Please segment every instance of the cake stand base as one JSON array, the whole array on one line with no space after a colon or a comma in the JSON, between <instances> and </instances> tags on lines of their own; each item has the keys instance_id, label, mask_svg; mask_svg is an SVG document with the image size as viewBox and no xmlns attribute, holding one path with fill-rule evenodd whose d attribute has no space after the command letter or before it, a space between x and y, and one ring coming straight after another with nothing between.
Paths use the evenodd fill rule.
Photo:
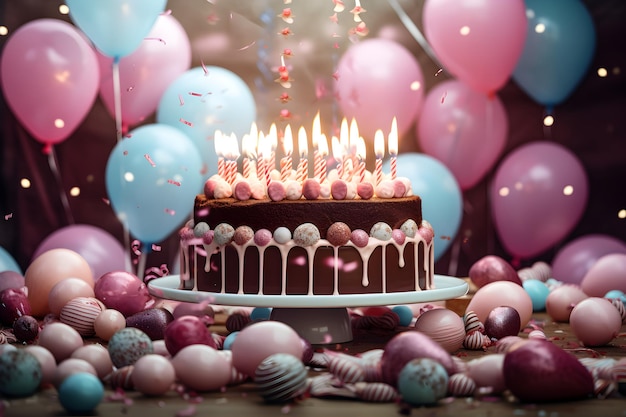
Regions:
<instances>
[{"instance_id":1,"label":"cake stand base","mask_svg":"<svg viewBox=\"0 0 626 417\"><path fill-rule=\"evenodd\" d=\"M302 337L307 340L313 345L343 343L351 341L353 337L350 317L347 308L273 308L269 319L282 322L293 328Z\"/></svg>"}]
</instances>

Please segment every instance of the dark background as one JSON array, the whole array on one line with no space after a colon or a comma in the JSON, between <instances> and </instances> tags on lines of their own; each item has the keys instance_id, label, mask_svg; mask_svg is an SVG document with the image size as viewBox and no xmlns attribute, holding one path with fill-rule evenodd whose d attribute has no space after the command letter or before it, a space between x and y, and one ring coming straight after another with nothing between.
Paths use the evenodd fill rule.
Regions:
<instances>
[{"instance_id":1,"label":"dark background","mask_svg":"<svg viewBox=\"0 0 626 417\"><path fill-rule=\"evenodd\" d=\"M589 181L589 198L583 217L573 231L561 242L536 258L523 260L522 266L540 260L550 262L561 247L576 237L594 233L610 235L626 241L626 219L617 218L618 210L626 208L626 121L625 76L626 2L619 0L585 0L586 5L595 23L597 44L594 58L587 75L569 98L555 109L556 124L548 130L542 126L544 107L532 101L512 80L497 93L508 111L509 134L503 158L513 149L524 143L540 140L551 140L572 150L584 165ZM96 225L123 241L123 230L113 211L105 202L104 171L110 152L116 143L115 122L99 98L79 128L66 140L55 146L62 184L56 182L40 143L31 138L15 119L0 94L0 159L1 167L0 198L0 243L25 271L38 245L50 233L71 223ZM169 0L167 7L185 28L192 46L192 68L204 64L225 67L237 73L246 81L255 95L260 129L265 129L273 122L279 122L274 81L263 77L259 69L259 39L272 40L268 33L274 33L259 18L262 8L273 6L277 15L284 6L282 2L238 1ZM301 67L294 67L294 91L298 91L300 99L289 105L295 121L308 127L319 108L327 124L337 116L332 96L316 97L315 82L329 82L333 64L349 44L344 36L337 51L329 47L329 34L319 29L332 13L332 1L295 1L290 5L300 18L294 25ZM436 264L436 273L465 276L473 262L488 254L495 254L511 260L498 241L489 209L488 187L497 163L487 177L473 188L464 192L464 216L459 232L448 250ZM439 68L404 28L386 1L362 1L368 12L364 16L370 28L369 38L384 34L406 46L417 58L423 71L427 90L436 83L448 78L445 72L437 75ZM49 17L71 21L58 13L59 2L47 0L5 0L0 3L0 23L12 31L30 20ZM178 237L176 233L160 244L161 250L148 256L147 266L172 265L178 249ZM417 26L422 28L421 15L423 5L421 1L400 1ZM399 143L401 152L420 151L412 127ZM64 209L59 195L75 186L81 187L79 197L69 197L70 213ZM600 78L595 71L600 67L608 69L608 77ZM27 190L20 186L20 178L28 178L32 185ZM0 38L0 48L6 43L8 35ZM322 129L328 131L333 127L326 124Z\"/></svg>"}]
</instances>

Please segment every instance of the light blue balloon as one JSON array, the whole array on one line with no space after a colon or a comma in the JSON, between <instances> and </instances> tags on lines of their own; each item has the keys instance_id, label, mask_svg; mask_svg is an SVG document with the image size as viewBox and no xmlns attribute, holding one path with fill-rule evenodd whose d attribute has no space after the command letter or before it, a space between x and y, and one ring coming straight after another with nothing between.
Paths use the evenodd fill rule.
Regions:
<instances>
[{"instance_id":1,"label":"light blue balloon","mask_svg":"<svg viewBox=\"0 0 626 417\"><path fill-rule=\"evenodd\" d=\"M103 54L111 57L118 58L128 55L136 50L155 24L157 18L164 10L168 0L65 0L66 5L70 8L69 15L71 20L93 43Z\"/></svg>"},{"instance_id":2,"label":"light blue balloon","mask_svg":"<svg viewBox=\"0 0 626 417\"><path fill-rule=\"evenodd\" d=\"M130 132L130 137L119 142L111 152L106 167L105 183L111 204L117 216L135 238L141 241L148 248L154 243L161 241L185 222L192 212L195 196L202 190L203 182L201 172L202 162L197 149L191 140L179 130L167 125L159 124L148 124L140 127Z\"/></svg>"},{"instance_id":3,"label":"light blue balloon","mask_svg":"<svg viewBox=\"0 0 626 417\"><path fill-rule=\"evenodd\" d=\"M23 275L23 273L19 265L9 252L4 249L4 248L0 246L0 272L7 271L13 271L19 273Z\"/></svg>"},{"instance_id":4,"label":"light blue balloon","mask_svg":"<svg viewBox=\"0 0 626 417\"><path fill-rule=\"evenodd\" d=\"M584 4L579 0L525 0L528 19L528 29L524 49L512 76L515 82L535 101L546 106L550 110L567 99L576 88L588 70L595 52L596 38L594 23ZM537 27L545 29L538 32Z\"/></svg>"},{"instance_id":5,"label":"light blue balloon","mask_svg":"<svg viewBox=\"0 0 626 417\"><path fill-rule=\"evenodd\" d=\"M206 70L201 67L192 68L181 75L168 87L161 98L157 109L156 118L157 122L173 126L182 131L195 143L199 150L206 170L205 179L217 172L217 156L213 139L216 129L227 135L234 133L237 137L241 151L241 139L245 133L249 133L252 124L256 118L256 107L253 95L247 85L238 75L224 68L207 65Z\"/></svg>"},{"instance_id":6,"label":"light blue balloon","mask_svg":"<svg viewBox=\"0 0 626 417\"><path fill-rule=\"evenodd\" d=\"M404 153L397 156L397 176L406 177L411 181L413 193L421 197L423 218L431 224L435 233L434 256L435 262L445 253L458 232L462 217L462 194L459 184L449 169L442 163L436 159L425 154L417 153ZM385 172L389 172L389 161L383 163Z\"/></svg>"}]
</instances>

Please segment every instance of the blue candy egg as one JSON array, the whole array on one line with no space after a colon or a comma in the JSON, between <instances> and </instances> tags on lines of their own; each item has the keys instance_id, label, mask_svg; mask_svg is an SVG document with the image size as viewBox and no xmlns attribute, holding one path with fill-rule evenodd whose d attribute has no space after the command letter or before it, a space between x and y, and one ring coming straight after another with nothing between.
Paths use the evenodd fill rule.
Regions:
<instances>
[{"instance_id":1,"label":"blue candy egg","mask_svg":"<svg viewBox=\"0 0 626 417\"><path fill-rule=\"evenodd\" d=\"M425 405L432 405L446 396L447 392L449 377L444 367L438 362L429 358L418 358L410 361L404 366L398 376L398 391L403 401L409 404L418 406Z\"/></svg>"},{"instance_id":2,"label":"blue candy egg","mask_svg":"<svg viewBox=\"0 0 626 417\"><path fill-rule=\"evenodd\" d=\"M100 380L94 375L90 373L80 372L69 376L60 384L58 391L58 397L61 404L68 412L78 414L84 414L91 413L98 405L102 400L104 396L104 387Z\"/></svg>"},{"instance_id":3,"label":"blue candy egg","mask_svg":"<svg viewBox=\"0 0 626 417\"><path fill-rule=\"evenodd\" d=\"M539 280L535 279L529 279L523 281L523 287L529 296L531 300L533 309L536 312L545 310L546 304L546 300L550 292L549 287L543 282Z\"/></svg>"},{"instance_id":4,"label":"blue candy egg","mask_svg":"<svg viewBox=\"0 0 626 417\"><path fill-rule=\"evenodd\" d=\"M239 332L235 331L226 336L223 342L223 350L230 350L233 343Z\"/></svg>"},{"instance_id":5,"label":"blue candy egg","mask_svg":"<svg viewBox=\"0 0 626 417\"><path fill-rule=\"evenodd\" d=\"M40 363L36 357L31 353L23 349L8 349L0 355L0 394L12 397L26 397L35 393L39 387L42 379L42 371Z\"/></svg>"},{"instance_id":6,"label":"blue candy egg","mask_svg":"<svg viewBox=\"0 0 626 417\"><path fill-rule=\"evenodd\" d=\"M611 299L618 299L623 302L626 306L626 295L623 291L619 290L609 290L604 296L604 298Z\"/></svg>"},{"instance_id":7,"label":"blue candy egg","mask_svg":"<svg viewBox=\"0 0 626 417\"><path fill-rule=\"evenodd\" d=\"M263 307L256 307L251 311L250 315L250 319L254 321L255 320L266 320L270 318L271 310L271 308Z\"/></svg>"},{"instance_id":8,"label":"blue candy egg","mask_svg":"<svg viewBox=\"0 0 626 417\"><path fill-rule=\"evenodd\" d=\"M412 321L413 317L413 313L411 309L407 306L400 305L392 307L392 311L398 315L399 319L399 325L405 327L410 325Z\"/></svg>"}]
</instances>

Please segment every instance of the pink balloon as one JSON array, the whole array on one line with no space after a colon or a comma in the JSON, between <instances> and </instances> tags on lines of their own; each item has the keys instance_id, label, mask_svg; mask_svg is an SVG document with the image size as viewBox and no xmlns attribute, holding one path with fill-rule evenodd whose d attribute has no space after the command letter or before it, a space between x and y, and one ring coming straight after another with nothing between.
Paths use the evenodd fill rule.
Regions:
<instances>
[{"instance_id":1,"label":"pink balloon","mask_svg":"<svg viewBox=\"0 0 626 417\"><path fill-rule=\"evenodd\" d=\"M479 92L493 94L505 84L513 72L524 47L527 30L526 8L523 0L426 0L423 9L423 22L425 34L439 60L447 71Z\"/></svg>"},{"instance_id":2,"label":"pink balloon","mask_svg":"<svg viewBox=\"0 0 626 417\"><path fill-rule=\"evenodd\" d=\"M44 151L48 152L50 147L68 138L86 117L96 99L99 76L96 53L82 33L72 25L61 20L51 19L38 19L19 27L8 40L3 51L0 72L3 90L10 108L20 122L36 140L46 145Z\"/></svg>"},{"instance_id":3,"label":"pink balloon","mask_svg":"<svg viewBox=\"0 0 626 417\"><path fill-rule=\"evenodd\" d=\"M616 253L621 254L626 254L626 243L614 237L600 234L590 234L576 239L563 246L557 253L552 262L552 277L563 282L575 284L580 284L587 271L594 265L597 260L605 255Z\"/></svg>"},{"instance_id":4,"label":"pink balloon","mask_svg":"<svg viewBox=\"0 0 626 417\"><path fill-rule=\"evenodd\" d=\"M581 281L581 289L588 295L592 297L603 297L609 292L615 290L626 294L626 280L624 279L626 268L626 254L617 253L601 256L589 269Z\"/></svg>"},{"instance_id":5,"label":"pink balloon","mask_svg":"<svg viewBox=\"0 0 626 417\"><path fill-rule=\"evenodd\" d=\"M505 108L497 96L489 97L473 90L464 83L457 80L448 80L438 84L427 94L422 112L419 117L417 127L418 142L424 153L432 156L439 160L450 169L462 189L469 189L478 183L491 169L504 150L508 131L508 121Z\"/></svg>"},{"instance_id":6,"label":"pink balloon","mask_svg":"<svg viewBox=\"0 0 626 417\"><path fill-rule=\"evenodd\" d=\"M155 111L164 92L167 88L177 77L190 68L191 62L191 48L189 39L182 25L171 15L161 14L157 19L149 34L135 51L119 60L120 91L122 124L127 128L141 123ZM99 93L109 113L115 118L115 90L113 80L113 58L98 52L97 53L101 75Z\"/></svg>"},{"instance_id":7,"label":"pink balloon","mask_svg":"<svg viewBox=\"0 0 626 417\"><path fill-rule=\"evenodd\" d=\"M379 38L365 40L351 46L341 58L336 72L337 78L335 85L339 105L346 119L356 119L360 134L373 142L375 131L380 128L385 134L389 132L394 115L397 119L397 126L400 137L413 124L421 109L424 95L423 73L416 59L405 47L391 40Z\"/></svg>"},{"instance_id":8,"label":"pink balloon","mask_svg":"<svg viewBox=\"0 0 626 417\"><path fill-rule=\"evenodd\" d=\"M111 271L121 270L125 270L125 252L120 242L113 236L107 232L97 227L89 225L70 225L57 230L45 238L39 245L32 258L35 259L41 254L49 250L58 248L69 249L81 255L88 263L93 273L94 280L98 279L104 274Z\"/></svg>"},{"instance_id":9,"label":"pink balloon","mask_svg":"<svg viewBox=\"0 0 626 417\"><path fill-rule=\"evenodd\" d=\"M511 254L520 258L529 258L545 251L557 243L570 233L581 217L586 206L588 195L588 181L584 168L576 156L568 149L558 144L550 142L534 142L522 146L508 154L497 169L490 193L490 203L494 218L496 231L505 249Z\"/></svg>"}]
</instances>

